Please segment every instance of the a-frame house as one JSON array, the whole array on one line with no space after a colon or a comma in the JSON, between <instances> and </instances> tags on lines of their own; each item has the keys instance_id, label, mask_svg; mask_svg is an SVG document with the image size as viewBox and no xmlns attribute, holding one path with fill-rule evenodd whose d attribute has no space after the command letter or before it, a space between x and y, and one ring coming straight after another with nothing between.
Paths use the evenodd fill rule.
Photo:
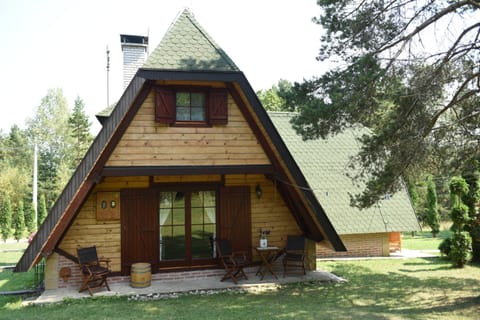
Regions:
<instances>
[{"instance_id":1,"label":"a-frame house","mask_svg":"<svg viewBox=\"0 0 480 320\"><path fill-rule=\"evenodd\" d=\"M235 249L248 250L253 260L258 259L253 248L258 245L260 228L270 230L269 244L284 247L287 235L305 235L308 241L309 269L315 268L315 245L326 245L339 252L346 249L301 171L243 73L197 22L187 8L175 20L160 43L134 77L109 116L103 119L103 127L16 267L15 271L25 271L46 258L47 289L76 283L76 248L96 245L99 255L110 257L114 274L128 276L133 262L149 262L154 273L188 270L208 270L217 266L211 239L226 238L232 240ZM58 276L61 268L71 268L73 276L66 283Z\"/></svg>"}]
</instances>

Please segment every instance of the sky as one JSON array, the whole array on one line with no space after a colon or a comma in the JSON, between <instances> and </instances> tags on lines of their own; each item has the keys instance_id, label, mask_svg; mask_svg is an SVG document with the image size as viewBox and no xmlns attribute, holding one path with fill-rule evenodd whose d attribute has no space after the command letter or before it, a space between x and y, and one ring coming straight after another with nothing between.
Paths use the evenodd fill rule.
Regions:
<instances>
[{"instance_id":1,"label":"sky","mask_svg":"<svg viewBox=\"0 0 480 320\"><path fill-rule=\"evenodd\" d=\"M254 90L267 89L282 79L297 81L317 75L325 71L325 65L315 59L320 45L321 27L312 22L312 18L321 14L315 0L138 0L132 1L116 0L91 0L73 1L51 0L0 0L0 105L2 112L0 119L0 131L7 134L14 123L24 129L27 118L32 118L43 97L53 88L61 88L71 109L77 96L83 99L86 113L90 118L93 133L97 133L101 128L94 115L107 107L106 47L110 49L110 62L109 85L110 102L117 101L123 92L122 75L122 54L120 44L120 34L149 36L149 53L154 50L177 15L186 7L190 8L196 19L244 73Z\"/></svg>"}]
</instances>

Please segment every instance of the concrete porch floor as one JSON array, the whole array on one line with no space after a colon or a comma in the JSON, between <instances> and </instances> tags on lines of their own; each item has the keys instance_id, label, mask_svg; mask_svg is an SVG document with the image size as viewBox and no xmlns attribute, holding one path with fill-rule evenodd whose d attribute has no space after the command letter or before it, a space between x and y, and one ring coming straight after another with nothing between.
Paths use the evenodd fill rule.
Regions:
<instances>
[{"instance_id":1,"label":"concrete porch floor","mask_svg":"<svg viewBox=\"0 0 480 320\"><path fill-rule=\"evenodd\" d=\"M281 270L275 270L278 280L270 274L265 275L263 281L256 274L256 268L249 268L245 270L249 280L241 279L235 285L230 279L220 282L221 276L211 276L203 278L175 280L157 280L153 279L150 286L145 288L135 288L131 287L129 282L118 282L110 281L109 284L111 291L107 291L105 287L97 289L94 293L94 297L105 296L123 296L156 297L172 294L196 293L200 292L230 290L256 291L269 290L274 289L280 285L291 283L295 283L312 281L325 282L340 282L345 280L328 272L320 270L314 271L310 271L305 275L288 275L283 278ZM46 290L39 296L30 300L25 301L26 304L36 304L60 302L65 298L69 298L74 299L91 297L87 291L79 293L77 288L62 288L56 289Z\"/></svg>"}]
</instances>

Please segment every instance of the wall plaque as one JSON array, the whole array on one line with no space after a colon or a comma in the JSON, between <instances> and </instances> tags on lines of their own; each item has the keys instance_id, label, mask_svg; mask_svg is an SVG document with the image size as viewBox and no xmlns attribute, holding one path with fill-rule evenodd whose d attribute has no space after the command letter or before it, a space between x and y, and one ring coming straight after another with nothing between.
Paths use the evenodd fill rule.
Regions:
<instances>
[{"instance_id":1,"label":"wall plaque","mask_svg":"<svg viewBox=\"0 0 480 320\"><path fill-rule=\"evenodd\" d=\"M120 220L120 192L98 192L97 197L96 216L97 220Z\"/></svg>"}]
</instances>

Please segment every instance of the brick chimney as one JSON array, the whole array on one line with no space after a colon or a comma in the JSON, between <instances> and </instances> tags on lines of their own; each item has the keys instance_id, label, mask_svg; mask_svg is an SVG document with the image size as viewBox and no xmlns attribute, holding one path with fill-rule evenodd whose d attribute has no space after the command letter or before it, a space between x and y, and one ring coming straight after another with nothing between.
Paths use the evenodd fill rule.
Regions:
<instances>
[{"instance_id":1,"label":"brick chimney","mask_svg":"<svg viewBox=\"0 0 480 320\"><path fill-rule=\"evenodd\" d=\"M124 89L127 87L137 71L145 62L148 54L148 37L144 36L130 35L120 35L121 41L121 46L123 54L123 85Z\"/></svg>"}]
</instances>

